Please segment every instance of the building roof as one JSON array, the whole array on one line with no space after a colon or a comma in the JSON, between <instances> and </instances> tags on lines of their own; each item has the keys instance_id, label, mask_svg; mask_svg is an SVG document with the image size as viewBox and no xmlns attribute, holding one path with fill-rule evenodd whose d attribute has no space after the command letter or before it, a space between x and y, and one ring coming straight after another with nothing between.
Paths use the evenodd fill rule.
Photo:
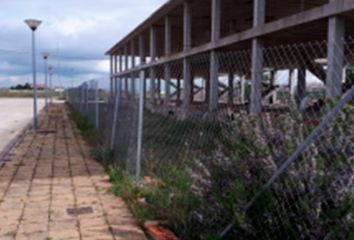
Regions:
<instances>
[{"instance_id":1,"label":"building roof","mask_svg":"<svg viewBox=\"0 0 354 240\"><path fill-rule=\"evenodd\" d=\"M122 54L123 46L128 46L128 53L130 53L130 42L134 41L134 49L136 56L138 52L138 35L144 36L145 44L145 52L148 53L149 49L149 30L152 26L156 27L157 33L157 39L164 39L164 16L170 16L172 24L172 32L173 40L172 53L182 52L183 44L183 0L169 0L132 31L106 52L107 55L117 55ZM223 0L221 8L222 15L221 24L221 37L224 38L237 33L243 33L248 34L247 30L252 29L253 17L252 18L253 8L253 0ZM309 1L289 0L268 0L266 7L266 23L271 23L284 18L328 4L328 0L313 0ZM211 0L196 0L190 1L192 5L192 29L193 48L210 42L211 14ZM326 35L326 21L319 23L317 18L308 18L306 14L309 24L305 24L291 26L291 31L287 31L283 33L281 42L302 42L304 38L309 39L323 39ZM159 41L157 52L157 56L163 56L164 50L163 41ZM339 0L337 5L344 5L339 3L343 1L347 5L351 4L352 0ZM323 8L318 11L324 13L327 11L330 14L329 10L334 10L336 9ZM318 14L318 12L308 13L314 15ZM276 24L283 24L283 21ZM308 33L304 35L304 30ZM294 22L298 23L301 21L295 21Z\"/></svg>"},{"instance_id":2,"label":"building roof","mask_svg":"<svg viewBox=\"0 0 354 240\"><path fill-rule=\"evenodd\" d=\"M112 54L115 50L116 49L125 44L132 38L137 37L142 31L146 30L147 26L152 25L161 18L165 16L167 13L180 4L183 3L183 0L169 0L164 4L149 17L140 24L126 36L122 39L110 49L106 52L107 55Z\"/></svg>"}]
</instances>

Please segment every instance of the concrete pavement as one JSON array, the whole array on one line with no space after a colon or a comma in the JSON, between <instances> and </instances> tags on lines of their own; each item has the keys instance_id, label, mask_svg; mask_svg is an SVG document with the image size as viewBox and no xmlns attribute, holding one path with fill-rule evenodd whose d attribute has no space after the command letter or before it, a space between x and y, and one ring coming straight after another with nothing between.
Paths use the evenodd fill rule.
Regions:
<instances>
[{"instance_id":1,"label":"concrete pavement","mask_svg":"<svg viewBox=\"0 0 354 240\"><path fill-rule=\"evenodd\" d=\"M8 144L22 131L24 127L32 121L33 113L33 100L30 98L0 98L0 154ZM38 109L41 110L44 106L44 99L38 99Z\"/></svg>"}]
</instances>

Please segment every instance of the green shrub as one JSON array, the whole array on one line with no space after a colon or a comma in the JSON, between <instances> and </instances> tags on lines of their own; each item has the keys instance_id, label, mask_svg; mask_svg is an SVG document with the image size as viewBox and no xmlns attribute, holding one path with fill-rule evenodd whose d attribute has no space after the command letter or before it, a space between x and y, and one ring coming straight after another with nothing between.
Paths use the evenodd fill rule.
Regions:
<instances>
[{"instance_id":1,"label":"green shrub","mask_svg":"<svg viewBox=\"0 0 354 240\"><path fill-rule=\"evenodd\" d=\"M93 146L95 146L101 143L101 137L94 127L94 125L90 122L88 118L84 116L80 113L76 111L72 110L69 115L69 117L73 120L80 132L84 139Z\"/></svg>"}]
</instances>

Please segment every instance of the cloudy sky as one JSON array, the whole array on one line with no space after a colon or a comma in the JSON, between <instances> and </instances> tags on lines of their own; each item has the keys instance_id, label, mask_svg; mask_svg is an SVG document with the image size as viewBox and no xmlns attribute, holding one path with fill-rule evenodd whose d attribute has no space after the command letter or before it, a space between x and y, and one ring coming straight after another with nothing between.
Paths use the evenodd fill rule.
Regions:
<instances>
[{"instance_id":1,"label":"cloudy sky","mask_svg":"<svg viewBox=\"0 0 354 240\"><path fill-rule=\"evenodd\" d=\"M96 79L102 79L102 84L107 86L109 69L108 57L103 55L106 51L163 4L167 0L59 0L55 1L47 0L0 0L0 87L7 87L32 81L31 74L31 32L25 24L23 19L32 18L41 19L43 22L36 32L37 46L37 70L39 83L44 82L44 64L39 52L47 51L51 53L50 62L54 69L54 85L71 86L72 82L76 85L85 80Z\"/></svg>"}]
</instances>

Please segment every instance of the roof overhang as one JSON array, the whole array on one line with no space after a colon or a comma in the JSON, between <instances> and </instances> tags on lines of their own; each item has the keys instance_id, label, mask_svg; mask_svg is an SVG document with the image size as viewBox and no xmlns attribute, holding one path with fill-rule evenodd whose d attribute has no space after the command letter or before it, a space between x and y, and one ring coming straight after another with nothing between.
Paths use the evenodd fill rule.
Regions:
<instances>
[{"instance_id":1,"label":"roof overhang","mask_svg":"<svg viewBox=\"0 0 354 240\"><path fill-rule=\"evenodd\" d=\"M165 16L172 10L185 1L183 0L169 0L163 5L149 17L121 40L105 53L105 55L110 55L116 50L122 46L126 44L133 38L139 36L139 34L145 30L146 30L146 27L152 25L159 20Z\"/></svg>"}]
</instances>

